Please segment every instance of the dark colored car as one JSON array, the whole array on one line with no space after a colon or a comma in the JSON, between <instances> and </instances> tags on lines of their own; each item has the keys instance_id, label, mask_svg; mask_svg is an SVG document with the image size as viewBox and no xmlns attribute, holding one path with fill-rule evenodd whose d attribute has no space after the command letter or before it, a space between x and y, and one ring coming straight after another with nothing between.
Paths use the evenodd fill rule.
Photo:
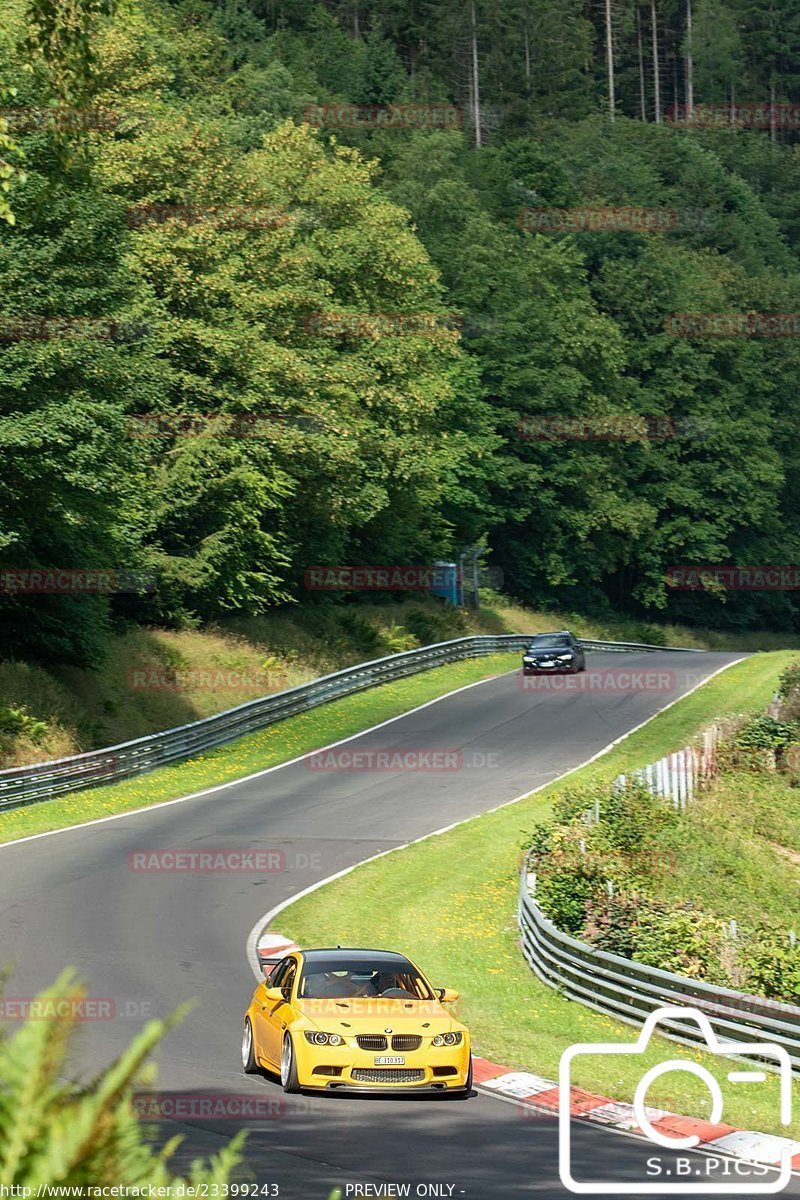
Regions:
<instances>
[{"instance_id":1,"label":"dark colored car","mask_svg":"<svg viewBox=\"0 0 800 1200\"><path fill-rule=\"evenodd\" d=\"M567 631L535 635L523 658L523 674L552 673L577 673L586 670L585 653L577 639Z\"/></svg>"}]
</instances>

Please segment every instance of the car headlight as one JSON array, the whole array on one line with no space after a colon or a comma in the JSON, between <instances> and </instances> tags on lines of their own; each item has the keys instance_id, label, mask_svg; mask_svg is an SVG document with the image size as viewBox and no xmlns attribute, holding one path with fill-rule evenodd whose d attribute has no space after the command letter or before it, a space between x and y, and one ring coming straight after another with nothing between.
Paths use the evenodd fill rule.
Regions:
<instances>
[{"instance_id":1,"label":"car headlight","mask_svg":"<svg viewBox=\"0 0 800 1200\"><path fill-rule=\"evenodd\" d=\"M343 1044L344 1040L340 1035L333 1033L330 1034L318 1031L305 1031L305 1037L308 1042L315 1045L325 1045L338 1046Z\"/></svg>"},{"instance_id":2,"label":"car headlight","mask_svg":"<svg viewBox=\"0 0 800 1200\"><path fill-rule=\"evenodd\" d=\"M529 657L524 657L523 659L523 663L527 665L531 665L534 663L534 659Z\"/></svg>"},{"instance_id":3,"label":"car headlight","mask_svg":"<svg viewBox=\"0 0 800 1200\"><path fill-rule=\"evenodd\" d=\"M449 1032L444 1034L436 1035L432 1041L433 1046L452 1046L460 1044L462 1040L462 1032Z\"/></svg>"},{"instance_id":4,"label":"car headlight","mask_svg":"<svg viewBox=\"0 0 800 1200\"><path fill-rule=\"evenodd\" d=\"M569 653L558 655L558 661L571 660L574 656L572 652Z\"/></svg>"}]
</instances>

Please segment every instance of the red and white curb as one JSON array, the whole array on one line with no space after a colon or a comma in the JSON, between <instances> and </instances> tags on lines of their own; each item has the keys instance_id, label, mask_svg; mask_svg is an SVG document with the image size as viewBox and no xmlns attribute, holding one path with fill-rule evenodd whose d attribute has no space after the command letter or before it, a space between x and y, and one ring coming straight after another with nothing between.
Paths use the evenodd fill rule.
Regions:
<instances>
[{"instance_id":1,"label":"red and white curb","mask_svg":"<svg viewBox=\"0 0 800 1200\"><path fill-rule=\"evenodd\" d=\"M293 941L274 933L266 933L260 937L257 944L256 951L260 967L265 977L268 978L275 966L284 956L292 951L300 949Z\"/></svg>"},{"instance_id":2,"label":"red and white curb","mask_svg":"<svg viewBox=\"0 0 800 1200\"><path fill-rule=\"evenodd\" d=\"M645 1111L654 1129L668 1136L683 1137L694 1135L700 1140L696 1149L718 1152L752 1162L779 1167L784 1149L791 1148L793 1174L800 1174L800 1141L775 1135L739 1130L729 1125L675 1114L648 1106ZM556 1082L530 1072L516 1070L495 1064L484 1058L473 1055L473 1081L480 1089L518 1101L524 1109L537 1110L557 1117L559 1112L559 1088ZM572 1087L570 1091L570 1113L573 1119L583 1119L628 1132L645 1136L640 1129L631 1104ZM289 952L300 949L293 941L274 932L267 932L258 939L256 951L262 971L267 978L277 962Z\"/></svg>"},{"instance_id":3,"label":"red and white curb","mask_svg":"<svg viewBox=\"0 0 800 1200\"><path fill-rule=\"evenodd\" d=\"M791 1149L793 1174L800 1174L800 1141L774 1135L736 1129L732 1126L684 1116L648 1107L646 1113L654 1128L667 1136L684 1137L694 1135L699 1139L698 1150L713 1150L760 1164L779 1166L785 1148ZM559 1111L559 1089L557 1083L535 1074L497 1065L479 1057L473 1057L474 1083L482 1089L517 1100L522 1104L557 1116ZM572 1117L595 1122L626 1131L642 1134L631 1105L573 1087L570 1091L570 1112Z\"/></svg>"}]
</instances>

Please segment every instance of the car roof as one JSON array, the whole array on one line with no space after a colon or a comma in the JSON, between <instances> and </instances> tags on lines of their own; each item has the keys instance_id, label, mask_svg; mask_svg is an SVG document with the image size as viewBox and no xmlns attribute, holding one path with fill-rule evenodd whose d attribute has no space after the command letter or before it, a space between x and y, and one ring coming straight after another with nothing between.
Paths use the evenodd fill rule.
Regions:
<instances>
[{"instance_id":1,"label":"car roof","mask_svg":"<svg viewBox=\"0 0 800 1200\"><path fill-rule=\"evenodd\" d=\"M301 952L306 964L310 966L321 960L328 962L340 958L344 961L374 965L379 962L388 965L407 965L410 961L406 955L390 951L361 948L334 947L308 949Z\"/></svg>"}]
</instances>

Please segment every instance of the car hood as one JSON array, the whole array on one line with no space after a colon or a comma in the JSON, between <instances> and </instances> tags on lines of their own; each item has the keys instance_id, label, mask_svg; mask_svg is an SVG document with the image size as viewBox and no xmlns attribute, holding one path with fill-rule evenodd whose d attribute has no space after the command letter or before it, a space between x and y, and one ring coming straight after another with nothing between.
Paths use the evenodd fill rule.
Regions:
<instances>
[{"instance_id":1,"label":"car hood","mask_svg":"<svg viewBox=\"0 0 800 1200\"><path fill-rule=\"evenodd\" d=\"M296 1001L297 1010L311 1023L330 1032L344 1030L351 1033L383 1033L388 1029L395 1033L414 1032L429 1036L452 1029L455 1023L450 1015L438 1001L377 1000L370 998L348 998L344 999L309 999Z\"/></svg>"}]
</instances>

